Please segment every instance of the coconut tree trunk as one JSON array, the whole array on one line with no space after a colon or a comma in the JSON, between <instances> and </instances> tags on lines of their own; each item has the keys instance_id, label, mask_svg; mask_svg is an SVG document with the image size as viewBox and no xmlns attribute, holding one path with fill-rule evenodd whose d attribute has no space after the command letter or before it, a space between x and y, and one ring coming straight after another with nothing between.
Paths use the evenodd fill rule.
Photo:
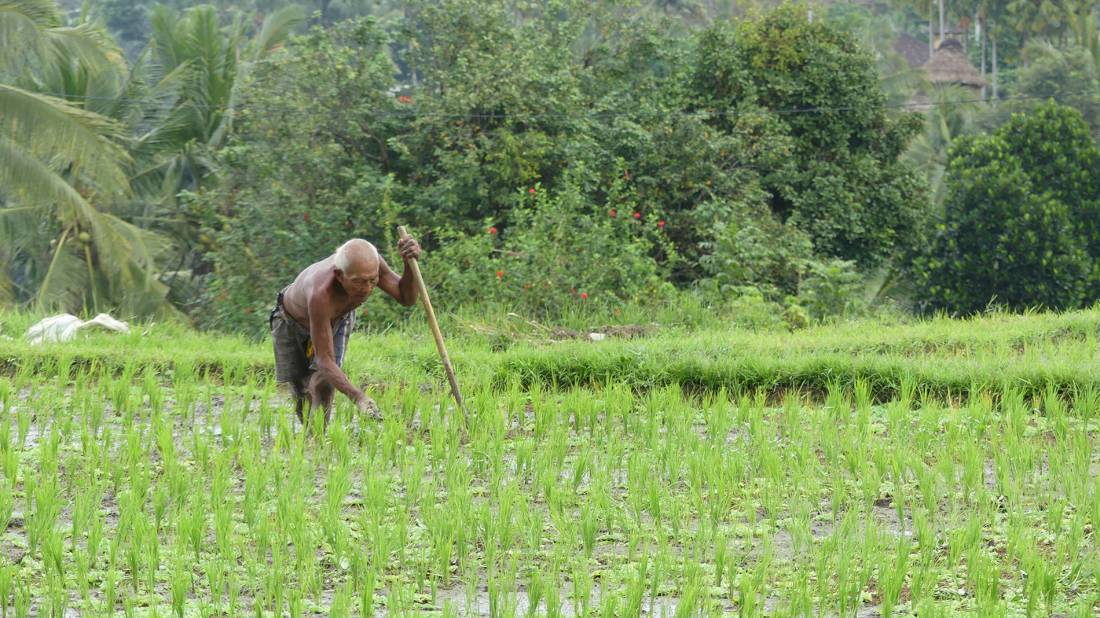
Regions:
<instances>
[{"instance_id":1,"label":"coconut tree trunk","mask_svg":"<svg viewBox=\"0 0 1100 618\"><path fill-rule=\"evenodd\" d=\"M991 36L992 69L992 99L995 100L998 98L998 89L997 76L998 72L997 51L997 40L995 36Z\"/></svg>"},{"instance_id":2,"label":"coconut tree trunk","mask_svg":"<svg viewBox=\"0 0 1100 618\"><path fill-rule=\"evenodd\" d=\"M418 88L418 67L414 62L415 54L409 54L408 58L408 64L411 81L414 91ZM416 24L415 18L419 16L419 12L410 7L408 2L403 2L403 16L405 24Z\"/></svg>"},{"instance_id":3,"label":"coconut tree trunk","mask_svg":"<svg viewBox=\"0 0 1100 618\"><path fill-rule=\"evenodd\" d=\"M986 61L987 37L984 17L980 16L976 21L976 25L978 29L977 35L980 42L980 74L984 80L986 76ZM981 98L984 102L986 98L986 87L984 84L981 89Z\"/></svg>"}]
</instances>

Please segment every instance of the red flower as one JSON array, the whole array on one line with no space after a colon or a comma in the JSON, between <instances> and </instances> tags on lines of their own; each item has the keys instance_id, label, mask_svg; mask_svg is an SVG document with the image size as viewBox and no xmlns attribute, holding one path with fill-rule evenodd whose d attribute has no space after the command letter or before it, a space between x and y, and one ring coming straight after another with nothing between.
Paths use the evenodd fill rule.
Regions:
<instances>
[{"instance_id":1,"label":"red flower","mask_svg":"<svg viewBox=\"0 0 1100 618\"><path fill-rule=\"evenodd\" d=\"M502 270L497 270L496 272L496 276L498 279L498 280L502 279L504 275L504 271Z\"/></svg>"},{"instance_id":2,"label":"red flower","mask_svg":"<svg viewBox=\"0 0 1100 618\"><path fill-rule=\"evenodd\" d=\"M659 220L657 224L658 227L663 230L666 224L666 222L662 219L663 220Z\"/></svg>"},{"instance_id":3,"label":"red flower","mask_svg":"<svg viewBox=\"0 0 1100 618\"><path fill-rule=\"evenodd\" d=\"M414 101L413 100L410 96L406 95L401 95L398 97L398 101L403 104L410 104Z\"/></svg>"},{"instance_id":4,"label":"red flower","mask_svg":"<svg viewBox=\"0 0 1100 618\"><path fill-rule=\"evenodd\" d=\"M636 219L640 219L641 217L641 213L636 211L633 213L633 217Z\"/></svg>"},{"instance_id":5,"label":"red flower","mask_svg":"<svg viewBox=\"0 0 1100 618\"><path fill-rule=\"evenodd\" d=\"M613 208L612 208L609 213L609 216L613 218L615 218L617 215L617 210Z\"/></svg>"},{"instance_id":6,"label":"red flower","mask_svg":"<svg viewBox=\"0 0 1100 618\"><path fill-rule=\"evenodd\" d=\"M310 216L308 212L302 213L302 217L303 221L308 222L310 221Z\"/></svg>"},{"instance_id":7,"label":"red flower","mask_svg":"<svg viewBox=\"0 0 1100 618\"><path fill-rule=\"evenodd\" d=\"M495 227L489 227L488 229L488 233L491 235L493 235L497 234L497 228Z\"/></svg>"},{"instance_id":8,"label":"red flower","mask_svg":"<svg viewBox=\"0 0 1100 618\"><path fill-rule=\"evenodd\" d=\"M530 187L528 191L529 194L531 195L535 195L536 193L536 188L534 187Z\"/></svg>"},{"instance_id":9,"label":"red flower","mask_svg":"<svg viewBox=\"0 0 1100 618\"><path fill-rule=\"evenodd\" d=\"M580 295L581 299L584 300L588 298L588 294L586 292L582 292Z\"/></svg>"}]
</instances>

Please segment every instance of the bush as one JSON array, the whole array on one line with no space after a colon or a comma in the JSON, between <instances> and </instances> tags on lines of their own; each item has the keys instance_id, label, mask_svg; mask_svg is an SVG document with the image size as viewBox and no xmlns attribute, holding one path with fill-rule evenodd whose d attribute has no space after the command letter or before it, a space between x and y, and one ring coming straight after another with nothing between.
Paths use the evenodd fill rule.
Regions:
<instances>
[{"instance_id":1,"label":"bush","mask_svg":"<svg viewBox=\"0 0 1100 618\"><path fill-rule=\"evenodd\" d=\"M712 231L703 245L706 252L701 261L706 271L722 290L737 290L747 285L762 289L767 297L774 299L797 293L806 263L813 259L812 243L807 235L792 225L781 223L763 206L710 202L699 207L698 218L711 218L714 222L703 227Z\"/></svg>"},{"instance_id":2,"label":"bush","mask_svg":"<svg viewBox=\"0 0 1100 618\"><path fill-rule=\"evenodd\" d=\"M488 301L503 303L530 314L551 316L578 305L606 306L643 300L663 285L664 277L653 255L659 251L672 252L662 232L663 220L655 211L642 216L628 189L621 182L611 186L606 204L594 205L587 200L573 179L567 178L561 191L551 194L538 185L526 189L504 223L487 221L482 232L471 236L448 230L437 232L440 248L431 259L435 265L427 279L442 298L455 305Z\"/></svg>"},{"instance_id":3,"label":"bush","mask_svg":"<svg viewBox=\"0 0 1100 618\"><path fill-rule=\"evenodd\" d=\"M853 261L865 268L876 266L903 248L920 221L925 201L921 184L911 169L898 160L912 138L920 131L922 121L916 113L889 114L872 55L860 49L853 37L820 20L808 22L803 8L787 4L759 18L745 20L735 28L719 23L703 33L696 54L694 72L689 87L703 109L716 111L712 125L724 134L751 135L753 141L766 145L786 143L789 152L760 166L760 181L771 213L783 222L798 228L811 239L815 254ZM732 123L761 109L767 119L757 123L757 133Z\"/></svg>"},{"instance_id":4,"label":"bush","mask_svg":"<svg viewBox=\"0 0 1100 618\"><path fill-rule=\"evenodd\" d=\"M1100 156L1078 111L1049 102L1028 115L1017 115L992 135L962 139L951 149L945 217L924 254L916 261L914 270L923 308L965 313L979 312L993 302L1014 309L1041 307L1056 309L1076 308L1100 299L1094 264L1100 253L1095 236L1100 227L1100 182L1095 175Z\"/></svg>"},{"instance_id":5,"label":"bush","mask_svg":"<svg viewBox=\"0 0 1100 618\"><path fill-rule=\"evenodd\" d=\"M804 308L813 319L821 321L833 318L858 316L866 310L866 302L863 295L864 289L864 277L856 270L854 262L842 260L831 260L824 262L812 261L807 264L807 272L799 285L797 300L799 305Z\"/></svg>"}]
</instances>

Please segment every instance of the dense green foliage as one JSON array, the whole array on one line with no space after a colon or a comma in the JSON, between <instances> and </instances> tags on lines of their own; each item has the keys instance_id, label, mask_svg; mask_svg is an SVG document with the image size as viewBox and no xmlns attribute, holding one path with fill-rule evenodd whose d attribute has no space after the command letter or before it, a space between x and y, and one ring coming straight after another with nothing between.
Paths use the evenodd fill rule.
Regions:
<instances>
[{"instance_id":1,"label":"dense green foliage","mask_svg":"<svg viewBox=\"0 0 1100 618\"><path fill-rule=\"evenodd\" d=\"M1037 108L1031 115L1018 115L991 135L961 140L953 150L944 221L924 257L916 264L927 305L959 312L974 312L994 303L1017 309L1031 307L1074 308L1100 300L1096 262L1100 255L1100 175L1100 152L1079 112L1050 102Z\"/></svg>"},{"instance_id":2,"label":"dense green foliage","mask_svg":"<svg viewBox=\"0 0 1100 618\"><path fill-rule=\"evenodd\" d=\"M911 234L924 202L916 178L898 159L920 126L918 115L890 116L871 57L858 48L853 38L821 21L810 23L800 11L785 7L755 21L745 21L735 30L718 27L704 33L693 83L695 98L719 114L718 128L738 130L725 116L750 106L769 111L779 133L789 139L789 154L780 160L768 161L760 176L771 212L809 235L818 254L855 260L863 266L872 266L894 253L900 240Z\"/></svg>"},{"instance_id":3,"label":"dense green foliage","mask_svg":"<svg viewBox=\"0 0 1100 618\"><path fill-rule=\"evenodd\" d=\"M717 25L684 42L659 33L654 23L614 24L603 10L574 7L566 19L537 13L516 27L502 6L456 1L422 11L403 29L388 33L371 21L349 22L304 36L256 72L244 90L235 138L221 153L225 183L200 194L196 202L211 218L214 323L229 326L261 310L308 258L320 259L340 237L356 234L388 245L397 222L411 225L439 261L426 270L446 302L501 301L535 314L555 313L571 302L607 303L659 297L710 276L724 295L741 286L761 286L773 299L795 294L810 273L830 273L817 260L840 259L868 268L895 254L917 223L923 199L916 177L898 159L917 126L914 117L889 113L877 84L872 58L846 35L789 7L746 22L738 29ZM389 49L413 50L398 56L406 74L395 84Z\"/></svg>"},{"instance_id":4,"label":"dense green foliage","mask_svg":"<svg viewBox=\"0 0 1100 618\"><path fill-rule=\"evenodd\" d=\"M1028 2L945 2L946 25L979 26L965 41L971 62L982 67L989 85L980 98L1004 97L1000 104L981 103L967 87L928 84L894 44L902 34L925 42L928 3L899 0L886 5L813 7L757 2L524 2L319 0L302 8L280 0L189 3L104 2L67 17L49 0L12 0L0 15L5 55L0 62L0 190L0 303L79 311L185 315L204 326L260 333L271 296L300 269L352 235L374 240L393 261L393 228L404 223L423 241L429 284L445 307L492 306L539 318L664 303L679 296L713 307L770 307L792 327L893 304L972 311L999 293L989 286L963 292L986 300L948 301L943 290L967 287L944 259L930 220L955 221L1001 229L1003 257L1053 275L1014 280L1008 306L1072 306L1095 299L1092 267L1080 260L1076 198L1043 194L1030 163L996 165L1000 177L961 174L969 164L948 165L948 151L959 137L994 129L1050 97L1081 111L1095 134L1100 123L1100 13L1083 0L1050 0L1038 13ZM368 323L391 323L404 312L391 303L374 303ZM1002 214L1047 222L1039 231L1000 222ZM1030 244L1051 249L1034 264L1012 249ZM932 104L923 116L905 111L917 91ZM1001 264L966 254L973 270ZM1021 189L1018 174L1030 175L1032 190ZM291 37L308 18L314 29ZM996 194L994 201L958 196Z\"/></svg>"},{"instance_id":5,"label":"dense green foliage","mask_svg":"<svg viewBox=\"0 0 1100 618\"><path fill-rule=\"evenodd\" d=\"M1078 110L1091 128L1094 138L1100 135L1100 68L1089 51L1074 44L1060 49L1048 42L1035 42L1028 46L1027 53L1030 63L1014 72L1012 82L1006 85L1007 92L1006 101L995 107L988 108L978 115L978 121L984 127L993 130L1005 123L1013 113L1025 113L1052 99Z\"/></svg>"}]
</instances>

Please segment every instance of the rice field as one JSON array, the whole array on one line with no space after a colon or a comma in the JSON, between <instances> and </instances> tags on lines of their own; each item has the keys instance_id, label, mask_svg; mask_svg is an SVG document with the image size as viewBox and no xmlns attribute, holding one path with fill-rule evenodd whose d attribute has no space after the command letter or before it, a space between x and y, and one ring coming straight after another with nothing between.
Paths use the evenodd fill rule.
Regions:
<instances>
[{"instance_id":1,"label":"rice field","mask_svg":"<svg viewBox=\"0 0 1100 618\"><path fill-rule=\"evenodd\" d=\"M271 375L269 344L193 333L156 324L126 336L97 335L71 345L28 348L16 338L30 318L11 315L0 332L0 403L0 606L3 616L791 616L1094 616L1100 613L1100 448L1100 373L1096 345L1100 312L895 324L865 323L782 333L652 326L639 338L559 341L538 328L517 332L513 325L445 324L468 411L453 409L426 328L352 337L347 370L353 381L370 383L384 420L360 418L342 397L330 425L302 427Z\"/></svg>"}]
</instances>

